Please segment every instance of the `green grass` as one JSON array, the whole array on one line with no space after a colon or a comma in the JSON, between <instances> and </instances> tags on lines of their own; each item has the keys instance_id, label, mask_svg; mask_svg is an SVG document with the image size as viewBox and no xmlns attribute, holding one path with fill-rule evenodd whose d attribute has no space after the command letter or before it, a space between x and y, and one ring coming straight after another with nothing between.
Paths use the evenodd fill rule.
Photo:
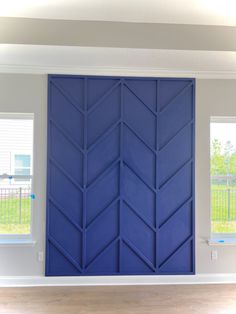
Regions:
<instances>
[{"instance_id":1,"label":"green grass","mask_svg":"<svg viewBox=\"0 0 236 314\"><path fill-rule=\"evenodd\" d=\"M21 234L25 235L26 234L30 234L30 224L20 224L14 223L16 224L0 224L0 234L17 234L17 235Z\"/></svg>"},{"instance_id":2,"label":"green grass","mask_svg":"<svg viewBox=\"0 0 236 314\"><path fill-rule=\"evenodd\" d=\"M212 193L211 194L211 214L212 220L211 229L213 233L236 233L236 186L212 185L211 188ZM228 199L230 202L230 212L228 212ZM234 193L230 192L230 197L228 197L228 189ZM213 192L217 190L218 192Z\"/></svg>"},{"instance_id":3,"label":"green grass","mask_svg":"<svg viewBox=\"0 0 236 314\"><path fill-rule=\"evenodd\" d=\"M212 221L211 228L213 233L236 233L236 221L223 221L225 222L217 221Z\"/></svg>"},{"instance_id":4,"label":"green grass","mask_svg":"<svg viewBox=\"0 0 236 314\"><path fill-rule=\"evenodd\" d=\"M0 203L0 234L29 234L30 232L30 228L31 214L30 207L31 199L29 198L23 198L22 201L22 207L21 216L20 218L19 205L19 199L15 198L16 199L1 200Z\"/></svg>"}]
</instances>

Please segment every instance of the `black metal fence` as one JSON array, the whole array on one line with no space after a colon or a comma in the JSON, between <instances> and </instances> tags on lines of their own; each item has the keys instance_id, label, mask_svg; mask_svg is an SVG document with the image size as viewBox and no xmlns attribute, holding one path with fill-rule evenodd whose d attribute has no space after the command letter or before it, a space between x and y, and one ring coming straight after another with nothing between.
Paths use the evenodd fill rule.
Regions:
<instances>
[{"instance_id":1,"label":"black metal fence","mask_svg":"<svg viewBox=\"0 0 236 314\"><path fill-rule=\"evenodd\" d=\"M229 188L227 189L212 189L211 196L212 219L214 221L229 221L236 220L236 189L233 189Z\"/></svg>"},{"instance_id":2,"label":"black metal fence","mask_svg":"<svg viewBox=\"0 0 236 314\"><path fill-rule=\"evenodd\" d=\"M4 188L0 187L0 224L25 224L29 222L30 216L30 205L31 187L16 187Z\"/></svg>"}]
</instances>

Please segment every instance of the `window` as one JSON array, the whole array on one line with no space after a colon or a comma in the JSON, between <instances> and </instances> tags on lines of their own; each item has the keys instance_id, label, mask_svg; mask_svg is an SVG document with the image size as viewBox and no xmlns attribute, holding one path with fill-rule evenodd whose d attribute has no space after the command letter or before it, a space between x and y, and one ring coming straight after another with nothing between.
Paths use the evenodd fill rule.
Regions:
<instances>
[{"instance_id":1,"label":"window","mask_svg":"<svg viewBox=\"0 0 236 314\"><path fill-rule=\"evenodd\" d=\"M17 177L15 177L15 181L29 181L30 179L25 177L25 176L29 176L31 173L31 157L28 153L28 155L24 154L15 154L14 157L14 167L15 171L14 172Z\"/></svg>"},{"instance_id":2,"label":"window","mask_svg":"<svg viewBox=\"0 0 236 314\"><path fill-rule=\"evenodd\" d=\"M224 234L226 236L236 237L236 118L222 117L220 118L212 118L210 127L211 137L211 231L213 235L220 235Z\"/></svg>"},{"instance_id":3,"label":"window","mask_svg":"<svg viewBox=\"0 0 236 314\"><path fill-rule=\"evenodd\" d=\"M33 161L33 114L0 114L0 238L26 238L31 236L32 199Z\"/></svg>"}]
</instances>

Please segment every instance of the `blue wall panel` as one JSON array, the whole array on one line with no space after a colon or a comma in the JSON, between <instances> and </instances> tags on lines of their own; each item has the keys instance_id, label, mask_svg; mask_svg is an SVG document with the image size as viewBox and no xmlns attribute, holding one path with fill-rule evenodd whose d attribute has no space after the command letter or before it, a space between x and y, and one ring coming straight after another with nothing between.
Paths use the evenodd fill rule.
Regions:
<instances>
[{"instance_id":1,"label":"blue wall panel","mask_svg":"<svg viewBox=\"0 0 236 314\"><path fill-rule=\"evenodd\" d=\"M194 274L194 87L194 79L97 77L50 75L48 83L48 157L46 275L108 275L131 274Z\"/></svg>"}]
</instances>

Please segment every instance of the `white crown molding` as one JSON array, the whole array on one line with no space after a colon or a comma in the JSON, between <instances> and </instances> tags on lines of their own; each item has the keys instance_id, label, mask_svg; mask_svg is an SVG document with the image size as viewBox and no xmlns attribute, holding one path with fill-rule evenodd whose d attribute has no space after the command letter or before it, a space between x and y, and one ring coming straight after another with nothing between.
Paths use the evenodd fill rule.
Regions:
<instances>
[{"instance_id":1,"label":"white crown molding","mask_svg":"<svg viewBox=\"0 0 236 314\"><path fill-rule=\"evenodd\" d=\"M23 65L6 65L0 64L0 73L32 74L39 74L43 75L50 74L61 74L84 75L97 75L120 76L128 76L159 77L188 77L200 79L236 79L236 70L234 71L205 70L188 70L158 68L127 67L90 66L69 67L57 66Z\"/></svg>"},{"instance_id":2,"label":"white crown molding","mask_svg":"<svg viewBox=\"0 0 236 314\"><path fill-rule=\"evenodd\" d=\"M0 73L50 74L106 75L129 76L168 77L189 77L203 79L236 79L236 52L216 52L177 50L133 49L93 47L72 47L29 45L9 45L5 44L0 46Z\"/></svg>"},{"instance_id":3,"label":"white crown molding","mask_svg":"<svg viewBox=\"0 0 236 314\"><path fill-rule=\"evenodd\" d=\"M0 287L19 287L42 286L93 286L126 285L170 285L193 284L229 284L236 283L236 274L197 274L197 275L157 276L97 276L75 277L55 277L33 276L22 276L0 277Z\"/></svg>"}]
</instances>

